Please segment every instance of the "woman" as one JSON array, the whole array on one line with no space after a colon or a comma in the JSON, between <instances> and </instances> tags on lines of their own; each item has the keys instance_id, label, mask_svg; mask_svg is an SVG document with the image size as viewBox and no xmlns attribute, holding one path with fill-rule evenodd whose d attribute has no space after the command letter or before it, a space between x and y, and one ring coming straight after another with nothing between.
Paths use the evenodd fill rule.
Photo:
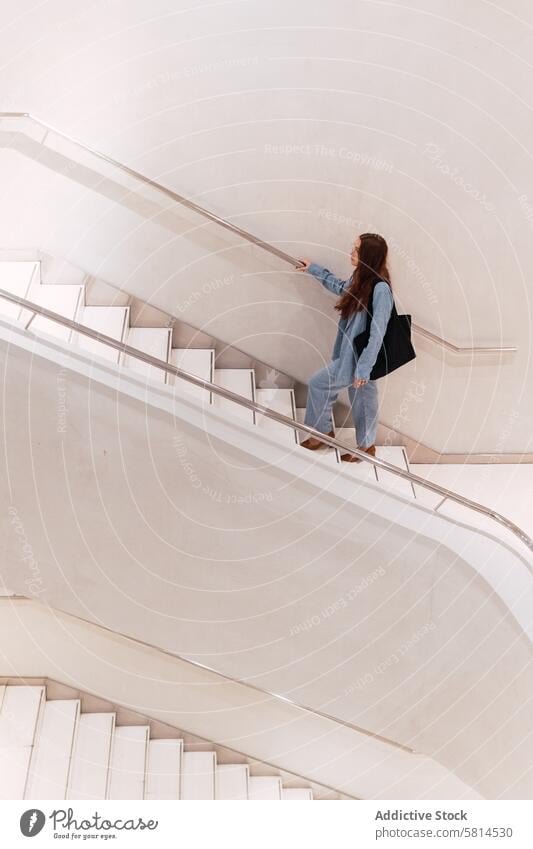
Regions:
<instances>
[{"instance_id":1,"label":"woman","mask_svg":"<svg viewBox=\"0 0 533 849\"><path fill-rule=\"evenodd\" d=\"M323 267L304 259L300 271L306 271L318 279L327 290L340 297L335 307L340 313L337 336L333 350L331 363L312 376L309 382L305 424L329 436L334 436L331 412L340 390L347 386L359 450L374 456L378 417L378 396L376 382L369 379L380 349L393 306L393 300L387 266L387 243L381 235L366 233L358 237L351 254L351 262L355 269L348 281L340 280ZM367 309L371 297L373 314L368 344L358 358L354 348L354 339L366 329ZM309 438L300 444L311 451L319 448L324 444L315 438ZM347 462L358 462L359 458L350 454L343 454L341 460Z\"/></svg>"}]
</instances>

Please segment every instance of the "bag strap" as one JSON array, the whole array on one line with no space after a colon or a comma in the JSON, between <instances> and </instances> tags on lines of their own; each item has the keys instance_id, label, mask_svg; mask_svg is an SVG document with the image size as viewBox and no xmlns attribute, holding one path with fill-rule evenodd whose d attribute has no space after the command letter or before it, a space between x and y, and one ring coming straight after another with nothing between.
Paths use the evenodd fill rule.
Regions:
<instances>
[{"instance_id":1,"label":"bag strap","mask_svg":"<svg viewBox=\"0 0 533 849\"><path fill-rule=\"evenodd\" d=\"M367 321L367 325L366 329L370 331L371 324L373 317L373 302L374 292L376 287L378 283L383 282L387 284L392 293L392 289L388 281L387 281L382 278L377 278L374 283L371 294L369 298L368 303L366 309ZM391 317L396 311L396 307L393 295L393 304L391 312Z\"/></svg>"}]
</instances>

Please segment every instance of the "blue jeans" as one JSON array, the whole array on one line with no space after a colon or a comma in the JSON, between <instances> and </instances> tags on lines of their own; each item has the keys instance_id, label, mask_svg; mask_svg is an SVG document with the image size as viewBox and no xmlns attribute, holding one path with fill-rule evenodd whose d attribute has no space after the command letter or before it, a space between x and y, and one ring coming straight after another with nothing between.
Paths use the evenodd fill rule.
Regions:
<instances>
[{"instance_id":1,"label":"blue jeans","mask_svg":"<svg viewBox=\"0 0 533 849\"><path fill-rule=\"evenodd\" d=\"M347 387L346 382L339 382L336 377L337 365L338 361L336 360L315 374L309 379L307 405L304 423L322 433L327 433L333 430L331 411L340 391ZM356 390L352 385L348 385L348 391L354 425L356 433L357 445L361 448L366 448L375 444L378 421L378 395L376 381L371 381Z\"/></svg>"}]
</instances>

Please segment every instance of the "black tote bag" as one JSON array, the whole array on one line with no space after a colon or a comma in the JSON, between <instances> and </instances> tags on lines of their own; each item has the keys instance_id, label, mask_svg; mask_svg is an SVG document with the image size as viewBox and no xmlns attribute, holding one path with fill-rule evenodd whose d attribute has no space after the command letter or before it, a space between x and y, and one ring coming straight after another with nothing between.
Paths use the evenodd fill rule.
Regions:
<instances>
[{"instance_id":1,"label":"black tote bag","mask_svg":"<svg viewBox=\"0 0 533 849\"><path fill-rule=\"evenodd\" d=\"M385 376L411 361L417 356L411 341L411 315L398 315L394 302L392 310L384 336L382 345L370 375L370 380L375 380ZM367 322L365 330L355 338L354 343L355 354L359 357L368 344L373 314L373 303L374 285L367 309Z\"/></svg>"}]
</instances>

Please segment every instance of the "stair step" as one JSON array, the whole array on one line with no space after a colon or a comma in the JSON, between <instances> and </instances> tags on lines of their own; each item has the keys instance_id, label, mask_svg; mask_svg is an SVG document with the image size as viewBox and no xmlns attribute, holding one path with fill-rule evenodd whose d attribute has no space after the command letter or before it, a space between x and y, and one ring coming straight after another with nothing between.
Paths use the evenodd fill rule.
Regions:
<instances>
[{"instance_id":1,"label":"stair step","mask_svg":"<svg viewBox=\"0 0 533 849\"><path fill-rule=\"evenodd\" d=\"M65 799L76 726L81 702L76 699L49 701L45 703L41 722L32 754L25 799Z\"/></svg>"},{"instance_id":2,"label":"stair step","mask_svg":"<svg viewBox=\"0 0 533 849\"><path fill-rule=\"evenodd\" d=\"M144 792L147 750L149 735L149 726L115 726L110 762L107 799L144 799Z\"/></svg>"},{"instance_id":3,"label":"stair step","mask_svg":"<svg viewBox=\"0 0 533 849\"><path fill-rule=\"evenodd\" d=\"M249 779L249 799L254 800L280 800L282 788L280 778L276 776L251 776Z\"/></svg>"},{"instance_id":4,"label":"stair step","mask_svg":"<svg viewBox=\"0 0 533 849\"><path fill-rule=\"evenodd\" d=\"M27 298L32 280L39 283L40 263L31 261L6 261L0 263L0 289L23 298ZM21 314L21 309L18 305L13 304L6 300L0 299L0 318L7 318L13 320L18 320Z\"/></svg>"},{"instance_id":5,"label":"stair step","mask_svg":"<svg viewBox=\"0 0 533 849\"><path fill-rule=\"evenodd\" d=\"M338 453L335 449L324 446L325 447L319 449L314 453L322 458L327 458L329 462L336 464L341 461ZM303 423L305 418L306 408L296 408L296 421ZM299 442L301 442L308 438L308 434L302 431L297 432Z\"/></svg>"},{"instance_id":6,"label":"stair step","mask_svg":"<svg viewBox=\"0 0 533 849\"><path fill-rule=\"evenodd\" d=\"M0 763L2 767L0 771L0 799L23 799L26 785L30 760L40 713L44 698L44 686L10 686L5 687L0 714Z\"/></svg>"},{"instance_id":7,"label":"stair step","mask_svg":"<svg viewBox=\"0 0 533 849\"><path fill-rule=\"evenodd\" d=\"M252 401L255 401L255 374L253 369L215 369L214 376L214 383ZM231 401L227 400L213 394L213 406L217 408L228 412L232 415L244 419L250 423L254 423L255 419L253 411L245 408Z\"/></svg>"},{"instance_id":8,"label":"stair step","mask_svg":"<svg viewBox=\"0 0 533 849\"><path fill-rule=\"evenodd\" d=\"M282 788L282 800L312 800L313 798L312 790L309 788Z\"/></svg>"},{"instance_id":9,"label":"stair step","mask_svg":"<svg viewBox=\"0 0 533 849\"><path fill-rule=\"evenodd\" d=\"M215 796L215 773L216 757L215 752L184 752L182 759L181 800L213 800Z\"/></svg>"},{"instance_id":10,"label":"stair step","mask_svg":"<svg viewBox=\"0 0 533 849\"><path fill-rule=\"evenodd\" d=\"M376 457L409 472L409 466L404 448L400 446L376 446ZM392 489L407 497L414 498L414 491L412 485L409 481L400 478L389 472L376 468L377 477L379 482L385 484L388 489Z\"/></svg>"},{"instance_id":11,"label":"stair step","mask_svg":"<svg viewBox=\"0 0 533 849\"><path fill-rule=\"evenodd\" d=\"M15 686L11 685L6 687L0 715L0 749L30 747L34 744L37 722L44 698L44 686Z\"/></svg>"},{"instance_id":12,"label":"stair step","mask_svg":"<svg viewBox=\"0 0 533 849\"><path fill-rule=\"evenodd\" d=\"M119 341L124 341L129 324L129 307L106 306L86 306L82 309L79 321L85 326ZM107 359L115 363L119 363L120 352L104 344L86 337L81 334L76 334L76 344L85 351L97 356Z\"/></svg>"},{"instance_id":13,"label":"stair step","mask_svg":"<svg viewBox=\"0 0 533 849\"><path fill-rule=\"evenodd\" d=\"M249 767L245 764L219 764L216 766L215 781L215 798L218 800L244 800L248 799L248 791Z\"/></svg>"},{"instance_id":14,"label":"stair step","mask_svg":"<svg viewBox=\"0 0 533 849\"><path fill-rule=\"evenodd\" d=\"M215 353L213 349L180 349L176 348L171 350L171 357L170 362L177 367L191 374L209 382L213 382L214 362ZM169 383L175 386L177 390L182 391L199 398L204 399L209 403L211 399L211 393L184 380L173 376L169 376Z\"/></svg>"},{"instance_id":15,"label":"stair step","mask_svg":"<svg viewBox=\"0 0 533 849\"><path fill-rule=\"evenodd\" d=\"M256 401L261 404L292 419L296 420L296 407L293 389L271 388L256 389ZM256 420L257 426L265 431L274 435L281 441L290 445L297 444L297 432L260 414L256 414Z\"/></svg>"},{"instance_id":16,"label":"stair step","mask_svg":"<svg viewBox=\"0 0 533 849\"><path fill-rule=\"evenodd\" d=\"M81 715L78 720L76 738L74 746L67 795L67 799L84 800L94 799L101 800L106 798L112 738L115 722L115 713L87 713Z\"/></svg>"},{"instance_id":17,"label":"stair step","mask_svg":"<svg viewBox=\"0 0 533 849\"><path fill-rule=\"evenodd\" d=\"M178 800L180 796L180 778L183 747L183 741L179 739L157 739L148 741L148 750L145 793L145 799L158 800L167 800L171 799Z\"/></svg>"},{"instance_id":18,"label":"stair step","mask_svg":"<svg viewBox=\"0 0 533 849\"><path fill-rule=\"evenodd\" d=\"M34 303L72 320L77 320L84 301L84 286L49 284L38 284L32 286L28 294L28 299ZM37 315L32 319L32 313L26 309L20 319L26 323L31 320L30 327L32 331L43 333L54 338L67 343L71 341L73 334L70 329L60 324Z\"/></svg>"},{"instance_id":19,"label":"stair step","mask_svg":"<svg viewBox=\"0 0 533 849\"><path fill-rule=\"evenodd\" d=\"M165 362L169 361L171 346L171 328L141 328L135 327L128 330L126 341L127 345L150 355ZM123 355L123 366L158 382L166 382L166 373L162 370L129 356Z\"/></svg>"},{"instance_id":20,"label":"stair step","mask_svg":"<svg viewBox=\"0 0 533 849\"><path fill-rule=\"evenodd\" d=\"M0 749L0 760L1 764L0 777L0 800L8 800L13 799L20 800L24 798L26 784L32 750L31 746L24 747L8 747Z\"/></svg>"},{"instance_id":21,"label":"stair step","mask_svg":"<svg viewBox=\"0 0 533 849\"><path fill-rule=\"evenodd\" d=\"M342 469L348 474L358 479L363 479L373 483L377 483L377 476L374 466L370 463L361 460L359 463L353 463L341 462ZM356 447L355 432L353 428L339 428L336 432L336 437L349 448Z\"/></svg>"}]
</instances>

